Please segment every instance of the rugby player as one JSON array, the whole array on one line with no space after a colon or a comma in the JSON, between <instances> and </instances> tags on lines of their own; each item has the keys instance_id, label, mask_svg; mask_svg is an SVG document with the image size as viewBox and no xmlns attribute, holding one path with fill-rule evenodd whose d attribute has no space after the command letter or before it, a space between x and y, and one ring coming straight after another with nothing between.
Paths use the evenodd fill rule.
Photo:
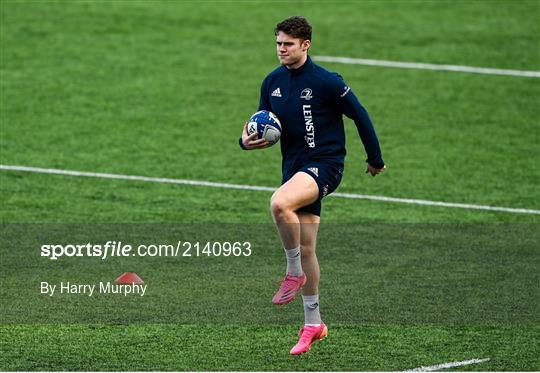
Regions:
<instances>
[{"instance_id":1,"label":"rugby player","mask_svg":"<svg viewBox=\"0 0 540 373\"><path fill-rule=\"evenodd\" d=\"M337 188L342 178L346 153L343 114L354 120L367 155L367 173L376 176L385 169L378 140L368 113L339 74L330 72L313 62L307 53L311 45L312 27L304 17L295 16L278 23L275 29L277 54L281 66L272 71L262 82L259 106L258 110L267 110L276 114L282 125L281 147L282 157L282 184L271 197L270 209L284 247L287 264L286 274L271 302L277 305L286 304L294 300L297 293L301 288L304 308L304 326L300 329L298 342L289 353L296 355L308 352L313 343L325 337L329 331L320 316L318 291L320 272L315 250L321 211L321 200ZM239 143L244 150L261 149L269 145L265 139L256 139L257 133L248 135L246 122Z\"/></svg>"}]
</instances>

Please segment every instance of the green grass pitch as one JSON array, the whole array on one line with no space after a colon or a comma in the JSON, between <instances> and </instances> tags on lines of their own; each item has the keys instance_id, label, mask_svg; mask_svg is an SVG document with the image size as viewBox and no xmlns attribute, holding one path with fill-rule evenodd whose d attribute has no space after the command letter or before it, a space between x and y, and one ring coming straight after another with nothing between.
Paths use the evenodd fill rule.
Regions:
<instances>
[{"instance_id":1,"label":"green grass pitch","mask_svg":"<svg viewBox=\"0 0 540 373\"><path fill-rule=\"evenodd\" d=\"M142 370L329 371L398 370L485 357L489 362L456 368L462 370L539 371L540 360L539 215L520 214L336 198L325 199L318 250L321 267L321 310L330 335L302 357L288 356L304 317L299 300L282 308L271 307L270 298L282 273L284 258L268 209L270 193L167 184L35 174L1 170L0 175L1 204L0 275L0 370ZM341 2L169 1L0 1L0 164L278 187L280 179L279 147L244 153L236 144L243 122L256 110L261 80L276 66L273 27L281 19L301 13L314 24L312 56L322 55L537 71L540 67L540 4L536 1L345 1ZM372 116L389 170L375 179L364 175L364 152L352 121L346 120L348 156L340 192L540 210L539 78L531 78L320 63L343 76ZM250 257L128 258L64 258L54 261L39 256L39 246L45 242L104 240L120 236L131 242L173 242L177 240L250 241L254 249ZM149 286L145 297L48 296L39 294L40 281L110 281L126 270L136 270Z\"/></svg>"}]
</instances>

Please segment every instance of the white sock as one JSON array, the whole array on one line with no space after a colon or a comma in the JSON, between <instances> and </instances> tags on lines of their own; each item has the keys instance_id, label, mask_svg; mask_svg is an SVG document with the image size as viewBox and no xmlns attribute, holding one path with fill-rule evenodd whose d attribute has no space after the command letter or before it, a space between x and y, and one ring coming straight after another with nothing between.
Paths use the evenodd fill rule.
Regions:
<instances>
[{"instance_id":1,"label":"white sock","mask_svg":"<svg viewBox=\"0 0 540 373\"><path fill-rule=\"evenodd\" d=\"M303 303L304 307L305 321L305 325L317 326L321 324L322 322L319 309L319 294L313 295L302 295Z\"/></svg>"},{"instance_id":2,"label":"white sock","mask_svg":"<svg viewBox=\"0 0 540 373\"><path fill-rule=\"evenodd\" d=\"M285 249L285 251L287 262L287 273L288 273L294 276L301 276L303 273L301 265L301 257L300 246L296 247L296 248L288 250Z\"/></svg>"}]
</instances>

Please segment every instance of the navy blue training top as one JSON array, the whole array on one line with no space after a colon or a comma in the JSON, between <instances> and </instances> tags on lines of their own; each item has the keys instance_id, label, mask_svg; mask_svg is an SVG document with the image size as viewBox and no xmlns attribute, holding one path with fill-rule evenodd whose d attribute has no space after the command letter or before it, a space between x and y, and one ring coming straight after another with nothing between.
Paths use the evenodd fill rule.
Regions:
<instances>
[{"instance_id":1,"label":"navy blue training top","mask_svg":"<svg viewBox=\"0 0 540 373\"><path fill-rule=\"evenodd\" d=\"M259 110L267 110L276 114L282 125L281 148L283 160L282 167L283 171L299 168L310 162L317 161L326 161L342 167L346 153L345 146L345 135L342 114L354 120L368 157L367 162L375 168L382 168L384 165L378 140L371 121L367 112L339 74L331 72L316 64L308 57L306 63L297 69L289 69L284 66L280 66L268 75L262 83Z\"/></svg>"}]
</instances>

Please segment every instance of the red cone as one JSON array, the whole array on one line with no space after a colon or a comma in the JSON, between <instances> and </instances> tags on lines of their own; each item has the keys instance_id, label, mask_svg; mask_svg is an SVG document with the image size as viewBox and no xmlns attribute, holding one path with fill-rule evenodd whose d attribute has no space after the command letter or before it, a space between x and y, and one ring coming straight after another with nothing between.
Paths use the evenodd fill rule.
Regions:
<instances>
[{"instance_id":1,"label":"red cone","mask_svg":"<svg viewBox=\"0 0 540 373\"><path fill-rule=\"evenodd\" d=\"M143 284L144 282L142 278L138 276L135 272L125 272L116 279L115 282L117 284Z\"/></svg>"}]
</instances>

